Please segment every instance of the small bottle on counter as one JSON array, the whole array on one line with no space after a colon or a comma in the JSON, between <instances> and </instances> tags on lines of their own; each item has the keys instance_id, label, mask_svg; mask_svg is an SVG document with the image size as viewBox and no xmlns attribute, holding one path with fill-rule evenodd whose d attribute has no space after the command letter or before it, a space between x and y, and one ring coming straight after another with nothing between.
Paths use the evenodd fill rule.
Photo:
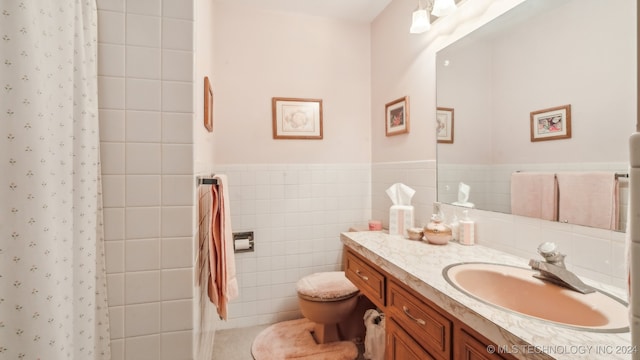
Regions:
<instances>
[{"instance_id":1,"label":"small bottle on counter","mask_svg":"<svg viewBox=\"0 0 640 360\"><path fill-rule=\"evenodd\" d=\"M474 245L475 241L475 222L469 218L468 210L463 211L464 217L463 219L459 221L459 243L465 245Z\"/></svg>"},{"instance_id":2,"label":"small bottle on counter","mask_svg":"<svg viewBox=\"0 0 640 360\"><path fill-rule=\"evenodd\" d=\"M455 241L459 241L459 233L460 235L459 226L460 226L456 210L454 210L454 214L451 222L450 225L449 225L452 231L452 240Z\"/></svg>"}]
</instances>

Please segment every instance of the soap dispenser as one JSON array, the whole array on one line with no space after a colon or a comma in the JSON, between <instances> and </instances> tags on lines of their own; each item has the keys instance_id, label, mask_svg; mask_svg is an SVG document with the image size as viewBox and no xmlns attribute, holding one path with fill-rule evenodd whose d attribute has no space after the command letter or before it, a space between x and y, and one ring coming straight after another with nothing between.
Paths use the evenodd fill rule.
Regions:
<instances>
[{"instance_id":1,"label":"soap dispenser","mask_svg":"<svg viewBox=\"0 0 640 360\"><path fill-rule=\"evenodd\" d=\"M459 227L460 231L459 238L459 243L465 245L474 245L475 241L475 225L474 221L469 218L468 210L464 210L463 213L464 218L459 221Z\"/></svg>"}]
</instances>

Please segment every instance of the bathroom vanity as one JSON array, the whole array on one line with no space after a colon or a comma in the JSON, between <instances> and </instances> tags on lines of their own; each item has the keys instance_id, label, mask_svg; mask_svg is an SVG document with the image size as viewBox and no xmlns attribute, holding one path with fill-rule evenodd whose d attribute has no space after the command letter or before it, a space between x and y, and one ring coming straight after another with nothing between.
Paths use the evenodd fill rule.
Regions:
<instances>
[{"instance_id":1,"label":"bathroom vanity","mask_svg":"<svg viewBox=\"0 0 640 360\"><path fill-rule=\"evenodd\" d=\"M421 241L413 241L381 232L348 232L340 234L344 247L344 268L347 276L361 291L368 298L386 314L386 359L595 359L599 358L616 359L631 359L633 353L630 332L611 332L576 329L497 308L467 295L449 284L443 275L443 269L452 264L464 262L486 262L527 268L528 260L481 246L464 246L453 242L443 246L431 245ZM586 283L622 299L627 299L624 290L590 281L581 277Z\"/></svg>"}]
</instances>

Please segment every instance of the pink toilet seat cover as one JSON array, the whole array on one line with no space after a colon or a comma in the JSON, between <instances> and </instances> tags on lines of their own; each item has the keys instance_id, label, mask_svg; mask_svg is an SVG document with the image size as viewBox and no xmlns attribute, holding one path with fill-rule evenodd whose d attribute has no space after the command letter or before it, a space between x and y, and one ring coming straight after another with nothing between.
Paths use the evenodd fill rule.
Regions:
<instances>
[{"instance_id":1,"label":"pink toilet seat cover","mask_svg":"<svg viewBox=\"0 0 640 360\"><path fill-rule=\"evenodd\" d=\"M302 295L307 297L316 298L320 300L329 300L347 297L358 292L358 288L349 280L346 277L344 271L335 271L333 272L322 272L311 274L300 279L297 283L297 292Z\"/></svg>"}]
</instances>

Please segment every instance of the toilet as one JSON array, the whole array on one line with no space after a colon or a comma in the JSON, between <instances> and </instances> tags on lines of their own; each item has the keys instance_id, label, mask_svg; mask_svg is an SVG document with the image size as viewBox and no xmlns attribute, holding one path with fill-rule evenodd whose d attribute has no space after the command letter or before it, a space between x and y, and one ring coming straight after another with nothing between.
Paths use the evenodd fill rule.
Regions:
<instances>
[{"instance_id":1,"label":"toilet","mask_svg":"<svg viewBox=\"0 0 640 360\"><path fill-rule=\"evenodd\" d=\"M321 344L344 340L340 334L339 323L347 318L354 310L358 302L359 289L347 279L343 271L336 271L332 272L322 272L311 274L300 279L296 284L300 308L304 317L315 323L313 335L317 343Z\"/></svg>"}]
</instances>

